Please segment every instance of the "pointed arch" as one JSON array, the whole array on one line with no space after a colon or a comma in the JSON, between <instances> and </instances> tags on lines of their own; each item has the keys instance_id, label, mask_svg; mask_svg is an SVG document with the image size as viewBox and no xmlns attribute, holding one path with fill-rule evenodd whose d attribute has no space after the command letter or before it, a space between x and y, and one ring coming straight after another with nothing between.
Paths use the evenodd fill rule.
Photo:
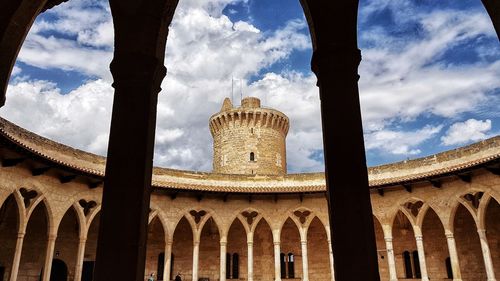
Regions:
<instances>
[{"instance_id":1,"label":"pointed arch","mask_svg":"<svg viewBox=\"0 0 500 281\"><path fill-rule=\"evenodd\" d=\"M61 219L58 224L57 231L57 237L55 243L54 253L55 253L54 257L63 262L68 268L75 269L78 256L79 237L81 232L82 225L81 227L76 209L72 204L66 211ZM74 278L74 270L71 270L70 273L69 278ZM53 270L57 265L53 263L52 266Z\"/></svg>"},{"instance_id":2,"label":"pointed arch","mask_svg":"<svg viewBox=\"0 0 500 281\"><path fill-rule=\"evenodd\" d=\"M421 228L423 237L424 249L428 249L425 253L428 274L434 279L444 279L448 278L447 265L446 260L450 257L447 245L447 239L445 235L445 230L443 222L437 213L433 208L428 208L422 219L422 224Z\"/></svg>"},{"instance_id":3,"label":"pointed arch","mask_svg":"<svg viewBox=\"0 0 500 281\"><path fill-rule=\"evenodd\" d=\"M148 226L148 234L146 252L146 262L144 276L146 281L148 277L152 272L158 279L163 273L163 268L164 264L159 264L159 257L161 253L164 253L165 245L166 241L165 237L167 234L161 221L161 220L157 214L155 214Z\"/></svg>"},{"instance_id":4,"label":"pointed arch","mask_svg":"<svg viewBox=\"0 0 500 281\"><path fill-rule=\"evenodd\" d=\"M409 255L404 253L406 252L411 253L417 250L414 228L407 214L406 214L401 210L399 210L394 219L392 227L392 231L394 254L395 259L397 276L402 278L410 276L416 277L416 267L419 263L413 262L411 267L406 266L408 262L405 263L405 257Z\"/></svg>"},{"instance_id":5,"label":"pointed arch","mask_svg":"<svg viewBox=\"0 0 500 281\"><path fill-rule=\"evenodd\" d=\"M217 280L221 278L219 277L220 271L220 232L219 227L214 218L212 216L206 220L200 232L199 266L199 276L204 278L208 278L211 280Z\"/></svg>"},{"instance_id":6,"label":"pointed arch","mask_svg":"<svg viewBox=\"0 0 500 281\"><path fill-rule=\"evenodd\" d=\"M235 265L231 259L231 266L228 268L233 269L237 265L237 271L239 278L246 279L247 277L248 254L247 249L247 231L244 226L244 225L240 218L235 216L229 228L227 235L227 253L231 258L236 254L238 258L238 263L239 264ZM229 274L230 278L235 278L234 274L235 270L231 270L225 274ZM230 259L227 259L226 263L229 264Z\"/></svg>"},{"instance_id":7,"label":"pointed arch","mask_svg":"<svg viewBox=\"0 0 500 281\"><path fill-rule=\"evenodd\" d=\"M11 193L3 202L3 203L0 207L0 266L4 267L5 270L4 275L9 277L14 255L16 251L16 247L17 233L19 232L20 220L20 215L21 215L18 204L14 194Z\"/></svg>"},{"instance_id":8,"label":"pointed arch","mask_svg":"<svg viewBox=\"0 0 500 281\"><path fill-rule=\"evenodd\" d=\"M326 231L325 226L316 215L311 221L308 228L307 235L308 260L309 270L309 280L331 280L330 263L330 254L328 242L328 236Z\"/></svg>"},{"instance_id":9,"label":"pointed arch","mask_svg":"<svg viewBox=\"0 0 500 281\"><path fill-rule=\"evenodd\" d=\"M285 253L282 258L281 264L285 266L281 268L281 272L286 274L284 274L286 278L295 278L303 276L302 260L301 237L299 227L296 222L289 217L285 222L282 227L280 239L281 242L280 247L281 252ZM289 253L293 254L294 261L293 262L293 266L290 266L291 262L288 258ZM295 270L292 275L292 269ZM283 273L282 276L283 279Z\"/></svg>"},{"instance_id":10,"label":"pointed arch","mask_svg":"<svg viewBox=\"0 0 500 281\"><path fill-rule=\"evenodd\" d=\"M485 228L491 255L495 276L500 276L500 205L498 201L491 197L488 203L485 208L484 221L484 226Z\"/></svg>"},{"instance_id":11,"label":"pointed arch","mask_svg":"<svg viewBox=\"0 0 500 281\"><path fill-rule=\"evenodd\" d=\"M253 232L253 251L254 263L253 267L254 271L254 280L274 280L274 257L273 236L271 226L265 218L261 218L258 222L254 222L255 226Z\"/></svg>"},{"instance_id":12,"label":"pointed arch","mask_svg":"<svg viewBox=\"0 0 500 281\"><path fill-rule=\"evenodd\" d=\"M461 272L463 280L486 280L487 278L483 260L482 252L475 219L471 213L464 205L460 203L455 212L453 227L453 231L456 243Z\"/></svg>"},{"instance_id":13,"label":"pointed arch","mask_svg":"<svg viewBox=\"0 0 500 281\"><path fill-rule=\"evenodd\" d=\"M377 253L379 266L379 272L381 280L389 280L389 273L387 257L387 252L382 225L378 219L375 215L373 215L374 227L376 242Z\"/></svg>"},{"instance_id":14,"label":"pointed arch","mask_svg":"<svg viewBox=\"0 0 500 281\"><path fill-rule=\"evenodd\" d=\"M49 212L46 205L45 200L39 200L38 202L31 211L27 224L21 256L18 277L18 279L28 278L28 274L31 272L41 272L44 265L46 248L47 248L47 241L50 228L50 223ZM33 258L32 253L40 253Z\"/></svg>"},{"instance_id":15,"label":"pointed arch","mask_svg":"<svg viewBox=\"0 0 500 281\"><path fill-rule=\"evenodd\" d=\"M193 231L193 227L191 223L184 215L177 223L173 233L172 253L175 258L173 265L173 273L174 275L179 272L184 276L192 276L193 256L193 248L194 238L195 232Z\"/></svg>"}]
</instances>

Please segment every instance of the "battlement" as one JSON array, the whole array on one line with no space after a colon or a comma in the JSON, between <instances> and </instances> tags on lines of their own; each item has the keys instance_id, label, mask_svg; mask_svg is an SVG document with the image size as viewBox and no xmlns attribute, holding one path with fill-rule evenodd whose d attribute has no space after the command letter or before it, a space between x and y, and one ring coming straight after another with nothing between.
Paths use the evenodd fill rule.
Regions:
<instances>
[{"instance_id":1,"label":"battlement","mask_svg":"<svg viewBox=\"0 0 500 281\"><path fill-rule=\"evenodd\" d=\"M270 108L263 108L259 99L254 97L247 97L242 100L241 106L235 108L227 97L224 101L221 111L210 117L209 124L210 130L214 140L214 152L213 167L215 173L236 174L252 174L281 175L286 173L286 156L285 139L289 129L289 118L281 112Z\"/></svg>"},{"instance_id":2,"label":"battlement","mask_svg":"<svg viewBox=\"0 0 500 281\"><path fill-rule=\"evenodd\" d=\"M213 136L222 130L237 127L247 127L249 128L264 127L279 131L285 138L289 129L289 120L287 116L280 111L268 108L262 108L259 99L254 97L247 97L242 100L242 107L233 107L229 99L225 99L220 112L212 115L209 121L210 130L212 135Z\"/></svg>"}]
</instances>

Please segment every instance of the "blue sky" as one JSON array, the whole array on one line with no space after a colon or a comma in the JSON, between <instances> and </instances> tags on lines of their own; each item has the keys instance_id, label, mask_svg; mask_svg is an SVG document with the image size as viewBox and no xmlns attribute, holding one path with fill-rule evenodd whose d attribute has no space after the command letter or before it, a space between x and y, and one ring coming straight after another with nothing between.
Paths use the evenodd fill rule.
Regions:
<instances>
[{"instance_id":1,"label":"blue sky","mask_svg":"<svg viewBox=\"0 0 500 281\"><path fill-rule=\"evenodd\" d=\"M360 92L368 162L370 166L420 157L472 143L499 134L500 125L500 45L481 2L476 0L446 1L416 0L361 0L359 14L359 45L364 58L360 66ZM315 85L316 79L310 70L311 46L308 29L298 0L180 0L168 39L165 63L169 71L163 83L159 99L155 159L155 165L174 168L210 171L212 154L211 139L207 124L209 116L220 109L223 98L231 95L231 77L242 83L243 96L260 96L265 106L276 108L291 117L291 128L287 140L288 172L322 171L323 161L318 89ZM113 90L110 86L112 79L108 71L113 49L112 23L107 2L95 0L71 0L39 16L28 36L19 55L8 90L6 106L0 110L0 115L32 131L60 142L105 156L110 121Z\"/></svg>"}]
</instances>

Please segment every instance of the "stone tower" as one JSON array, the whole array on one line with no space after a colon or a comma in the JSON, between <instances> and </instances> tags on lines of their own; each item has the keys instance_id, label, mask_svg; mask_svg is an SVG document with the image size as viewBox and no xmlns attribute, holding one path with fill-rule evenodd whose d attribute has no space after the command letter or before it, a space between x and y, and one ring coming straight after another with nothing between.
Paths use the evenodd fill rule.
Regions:
<instances>
[{"instance_id":1,"label":"stone tower","mask_svg":"<svg viewBox=\"0 0 500 281\"><path fill-rule=\"evenodd\" d=\"M210 130L214 140L214 148L213 169L214 173L233 174L286 175L286 147L285 140L289 127L289 120L287 116L277 110L261 107L259 98L252 97L243 98L241 107L233 107L229 98L225 98L220 112L213 115L209 121Z\"/></svg>"}]
</instances>

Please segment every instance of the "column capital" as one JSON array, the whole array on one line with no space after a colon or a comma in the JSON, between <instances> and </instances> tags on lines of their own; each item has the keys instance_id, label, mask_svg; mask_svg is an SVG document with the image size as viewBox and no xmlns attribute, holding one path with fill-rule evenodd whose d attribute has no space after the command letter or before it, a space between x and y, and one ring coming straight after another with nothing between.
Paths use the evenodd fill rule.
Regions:
<instances>
[{"instance_id":1,"label":"column capital","mask_svg":"<svg viewBox=\"0 0 500 281\"><path fill-rule=\"evenodd\" d=\"M220 246L225 246L223 247L227 246L227 241L220 241Z\"/></svg>"},{"instance_id":2,"label":"column capital","mask_svg":"<svg viewBox=\"0 0 500 281\"><path fill-rule=\"evenodd\" d=\"M247 241L247 245L249 246L253 246L253 241Z\"/></svg>"},{"instance_id":3,"label":"column capital","mask_svg":"<svg viewBox=\"0 0 500 281\"><path fill-rule=\"evenodd\" d=\"M116 90L119 87L127 87L131 85L136 85L140 83L148 83L152 86L157 87L157 93L161 90L160 86L161 82L166 75L166 68L163 61L160 61L157 57L138 53L133 53L119 54L115 53L112 61L110 65L110 68L114 81L112 85Z\"/></svg>"},{"instance_id":4,"label":"column capital","mask_svg":"<svg viewBox=\"0 0 500 281\"><path fill-rule=\"evenodd\" d=\"M307 240L302 240L300 241L302 245L307 245Z\"/></svg>"},{"instance_id":5,"label":"column capital","mask_svg":"<svg viewBox=\"0 0 500 281\"><path fill-rule=\"evenodd\" d=\"M447 239L454 239L454 233L450 232L446 232L445 235Z\"/></svg>"},{"instance_id":6,"label":"column capital","mask_svg":"<svg viewBox=\"0 0 500 281\"><path fill-rule=\"evenodd\" d=\"M193 241L193 246L199 246L200 245L200 241Z\"/></svg>"},{"instance_id":7,"label":"column capital","mask_svg":"<svg viewBox=\"0 0 500 281\"><path fill-rule=\"evenodd\" d=\"M486 233L486 229L479 229L478 227L477 231L479 235L485 235Z\"/></svg>"},{"instance_id":8,"label":"column capital","mask_svg":"<svg viewBox=\"0 0 500 281\"><path fill-rule=\"evenodd\" d=\"M17 234L17 238L24 238L24 237L26 233L24 232L18 232Z\"/></svg>"},{"instance_id":9,"label":"column capital","mask_svg":"<svg viewBox=\"0 0 500 281\"><path fill-rule=\"evenodd\" d=\"M388 237L384 237L385 242L391 242L392 244L393 238L392 236L386 236Z\"/></svg>"},{"instance_id":10,"label":"column capital","mask_svg":"<svg viewBox=\"0 0 500 281\"><path fill-rule=\"evenodd\" d=\"M274 246L280 246L280 241L275 241L273 242Z\"/></svg>"},{"instance_id":11,"label":"column capital","mask_svg":"<svg viewBox=\"0 0 500 281\"><path fill-rule=\"evenodd\" d=\"M423 235L419 234L417 234L416 236L415 234L415 239L418 241L422 241L423 239Z\"/></svg>"},{"instance_id":12,"label":"column capital","mask_svg":"<svg viewBox=\"0 0 500 281\"><path fill-rule=\"evenodd\" d=\"M49 234L47 238L48 241L55 241L57 238L57 234Z\"/></svg>"},{"instance_id":13,"label":"column capital","mask_svg":"<svg viewBox=\"0 0 500 281\"><path fill-rule=\"evenodd\" d=\"M86 243L87 239L87 237L80 237L79 240L80 243Z\"/></svg>"},{"instance_id":14,"label":"column capital","mask_svg":"<svg viewBox=\"0 0 500 281\"><path fill-rule=\"evenodd\" d=\"M350 76L357 72L357 68L361 61L361 52L359 48L345 45L328 44L318 45L312 56L311 65L312 70L316 75L319 81L321 79L321 75L325 73L334 73L337 75L341 75ZM356 73L356 80L360 78ZM349 69L354 70L354 72L347 70Z\"/></svg>"}]
</instances>

